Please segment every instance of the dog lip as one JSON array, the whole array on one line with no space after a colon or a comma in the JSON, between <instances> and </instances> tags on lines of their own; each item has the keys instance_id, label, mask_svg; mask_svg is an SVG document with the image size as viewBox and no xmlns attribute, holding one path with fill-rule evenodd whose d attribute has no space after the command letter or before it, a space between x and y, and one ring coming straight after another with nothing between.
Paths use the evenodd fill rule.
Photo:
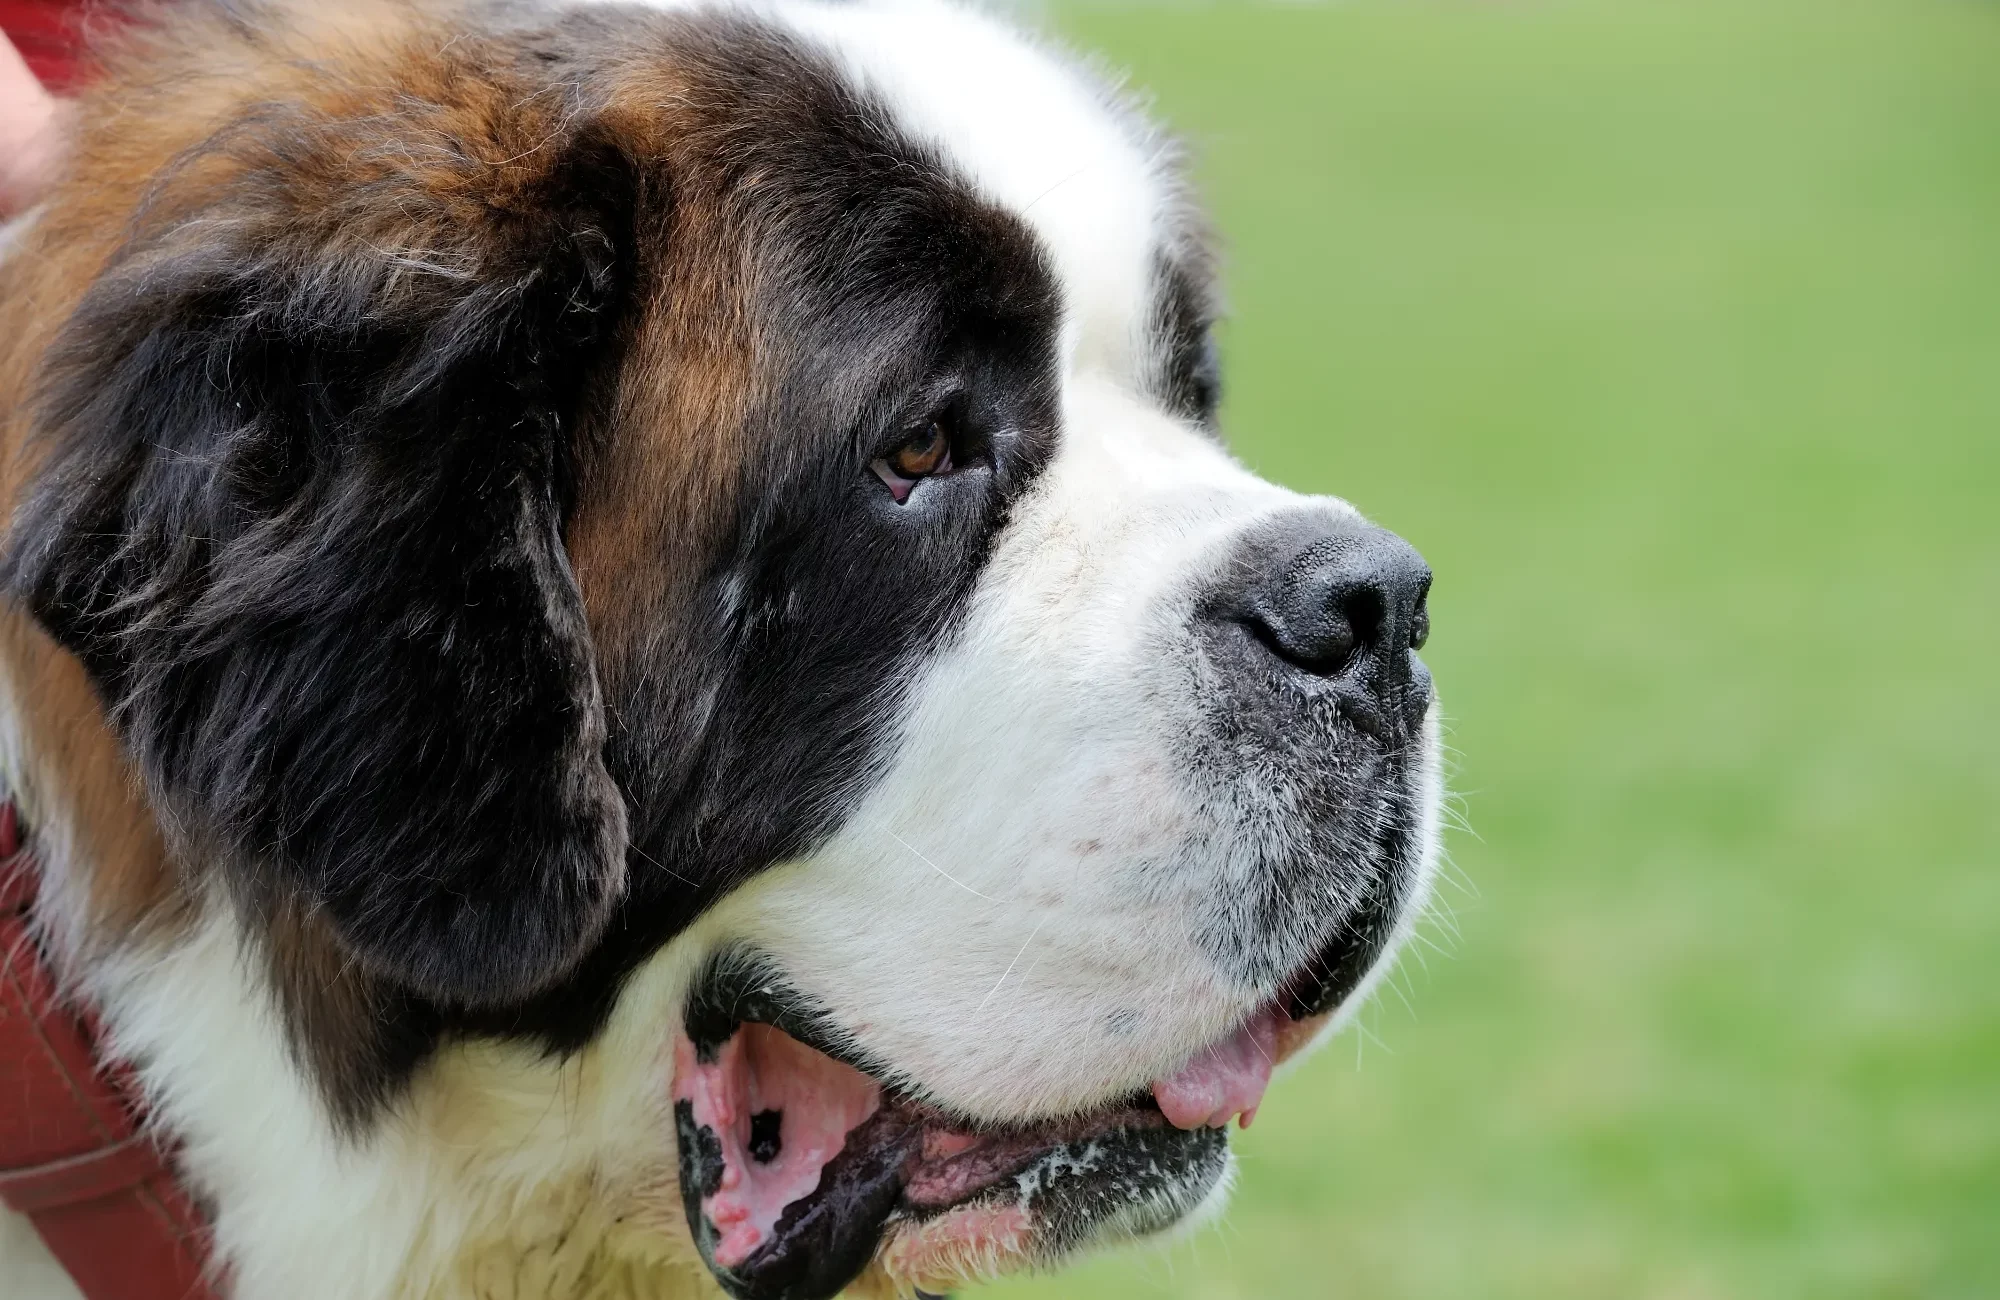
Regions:
<instances>
[{"instance_id":1,"label":"dog lip","mask_svg":"<svg viewBox=\"0 0 2000 1300\"><path fill-rule=\"evenodd\" d=\"M865 1268L895 1224L918 1225L973 1204L1004 1205L1013 1194L1023 1212L1016 1248L1034 1240L1036 1224L1022 1179L1036 1166L1047 1166L1038 1186L1088 1171L1087 1151L1123 1148L1147 1131L1170 1129L1167 1119L1149 1097L1128 1099L1084 1116L1038 1124L966 1131L935 1109L893 1094L860 1072L819 1055L771 1027L748 1021L705 1063L683 1035L678 1046L673 1092L684 1205L697 1246L722 1287L739 1300L817 1300L837 1293ZM762 1106L780 1107L784 1141L744 1141L746 1112Z\"/></svg>"},{"instance_id":2,"label":"dog lip","mask_svg":"<svg viewBox=\"0 0 2000 1300\"><path fill-rule=\"evenodd\" d=\"M695 984L675 1051L673 1094L684 1206L697 1246L722 1287L739 1300L807 1300L832 1295L858 1275L898 1225L921 1234L939 1217L982 1204L1023 1210L1010 1250L1032 1249L1042 1229L1029 1201L1079 1177L1089 1181L1095 1160L1110 1159L1169 1180L1204 1166L1207 1137L1174 1123L1151 1092L1137 1091L1080 1115L1014 1125L971 1122L896 1085L775 974L768 959L735 953L712 965ZM1137 1176L1128 1171L1121 1195L1131 1195ZM1107 1194L1078 1188L1084 1202Z\"/></svg>"},{"instance_id":3,"label":"dog lip","mask_svg":"<svg viewBox=\"0 0 2000 1300\"><path fill-rule=\"evenodd\" d=\"M1013 1205L1001 1194L1045 1163L1059 1177L1066 1149L1151 1151L1157 1177L1174 1178L1168 1167L1195 1169L1233 1120L1249 1127L1276 1067L1311 1038L1359 984L1385 943L1397 910L1393 880L1384 875L1369 899L1242 1021L1140 1090L1077 1116L1007 1126L968 1118L914 1090L813 1001L793 988L770 957L746 947L724 950L699 973L685 1008L673 1082L685 1208L698 1248L723 1288L739 1300L816 1300L846 1286L897 1231L928 1241L929 1225L968 1207ZM1038 1247L1039 1219L1029 1212L1010 1230L1016 1252ZM1381 848L1394 859L1397 831L1388 827ZM758 1119L766 1121L764 1147L756 1136Z\"/></svg>"},{"instance_id":4,"label":"dog lip","mask_svg":"<svg viewBox=\"0 0 2000 1300\"><path fill-rule=\"evenodd\" d=\"M891 1078L893 1071L861 1049L825 1013L809 1006L782 978L767 958L735 949L712 960L697 980L683 1016L683 1029L701 1060L708 1063L743 1023L768 1025L816 1052L879 1080Z\"/></svg>"},{"instance_id":5,"label":"dog lip","mask_svg":"<svg viewBox=\"0 0 2000 1300\"><path fill-rule=\"evenodd\" d=\"M1293 1021L1307 1021L1331 1013L1347 1000L1361 984L1387 948L1403 908L1404 891L1396 865L1404 863L1413 831L1404 816L1391 817L1377 834L1373 859L1382 871L1356 909L1343 918L1319 949L1284 980L1273 1003Z\"/></svg>"}]
</instances>

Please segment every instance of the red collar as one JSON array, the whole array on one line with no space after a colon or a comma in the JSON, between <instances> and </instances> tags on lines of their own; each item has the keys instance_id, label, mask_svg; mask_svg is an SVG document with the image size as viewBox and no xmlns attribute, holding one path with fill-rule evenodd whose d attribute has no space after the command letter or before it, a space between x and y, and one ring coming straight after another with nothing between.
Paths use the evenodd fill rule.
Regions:
<instances>
[{"instance_id":1,"label":"red collar","mask_svg":"<svg viewBox=\"0 0 2000 1300\"><path fill-rule=\"evenodd\" d=\"M208 1275L209 1235L205 1222L145 1128L145 1115L129 1073L98 1060L91 1017L64 1002L28 924L38 884L38 869L21 836L16 809L0 790L0 1098L0 1202L27 1216L87 1300L215 1300L217 1293Z\"/></svg>"}]
</instances>

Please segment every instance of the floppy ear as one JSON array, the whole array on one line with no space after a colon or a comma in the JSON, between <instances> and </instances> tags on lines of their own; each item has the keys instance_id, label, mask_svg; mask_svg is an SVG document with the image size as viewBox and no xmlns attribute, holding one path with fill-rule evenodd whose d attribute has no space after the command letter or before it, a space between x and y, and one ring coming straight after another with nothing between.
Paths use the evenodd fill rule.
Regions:
<instances>
[{"instance_id":1,"label":"floppy ear","mask_svg":"<svg viewBox=\"0 0 2000 1300\"><path fill-rule=\"evenodd\" d=\"M239 895L257 904L296 898L321 911L364 967L435 1000L470 1006L521 998L562 977L595 940L624 885L625 807L602 756L605 720L581 598L562 543L576 413L629 286L633 179L617 150L546 116L508 128L425 104L361 120L263 116L165 178L47 356L36 426L45 457L0 574L12 595L85 664L170 825L190 848L228 863Z\"/></svg>"}]
</instances>

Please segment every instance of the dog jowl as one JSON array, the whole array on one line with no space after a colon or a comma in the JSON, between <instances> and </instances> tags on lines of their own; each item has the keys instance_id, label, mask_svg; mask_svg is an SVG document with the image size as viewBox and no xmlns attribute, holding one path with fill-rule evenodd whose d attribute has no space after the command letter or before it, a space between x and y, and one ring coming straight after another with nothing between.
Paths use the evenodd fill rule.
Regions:
<instances>
[{"instance_id":1,"label":"dog jowl","mask_svg":"<svg viewBox=\"0 0 2000 1300\"><path fill-rule=\"evenodd\" d=\"M188 7L115 38L82 116L72 172L0 267L13 335L0 362L10 469L1 663L19 794L67 888L47 890L45 929L151 1088L240 1297L489 1295L504 1274L522 1295L793 1297L928 1290L1166 1228L1215 1207L1229 1179L1228 1126L1253 1118L1274 1067L1324 1037L1378 977L1425 902L1437 839L1439 782L1424 561L1340 499L1299 495L1250 475L1219 440L1213 258L1170 143L1093 79L987 18L918 0L714 6L517 1L385 7Z\"/></svg>"}]
</instances>

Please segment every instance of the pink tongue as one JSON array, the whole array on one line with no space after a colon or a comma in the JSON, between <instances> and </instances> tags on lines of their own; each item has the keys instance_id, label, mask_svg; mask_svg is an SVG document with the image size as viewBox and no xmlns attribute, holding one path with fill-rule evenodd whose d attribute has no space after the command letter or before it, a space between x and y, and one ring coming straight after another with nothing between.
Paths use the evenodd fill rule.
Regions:
<instances>
[{"instance_id":1,"label":"pink tongue","mask_svg":"<svg viewBox=\"0 0 2000 1300\"><path fill-rule=\"evenodd\" d=\"M1239 1113L1247 1129L1270 1081L1282 1015L1274 1007L1259 1012L1232 1036L1207 1047L1173 1075L1154 1082L1152 1092L1165 1117L1178 1128L1225 1127Z\"/></svg>"}]
</instances>

